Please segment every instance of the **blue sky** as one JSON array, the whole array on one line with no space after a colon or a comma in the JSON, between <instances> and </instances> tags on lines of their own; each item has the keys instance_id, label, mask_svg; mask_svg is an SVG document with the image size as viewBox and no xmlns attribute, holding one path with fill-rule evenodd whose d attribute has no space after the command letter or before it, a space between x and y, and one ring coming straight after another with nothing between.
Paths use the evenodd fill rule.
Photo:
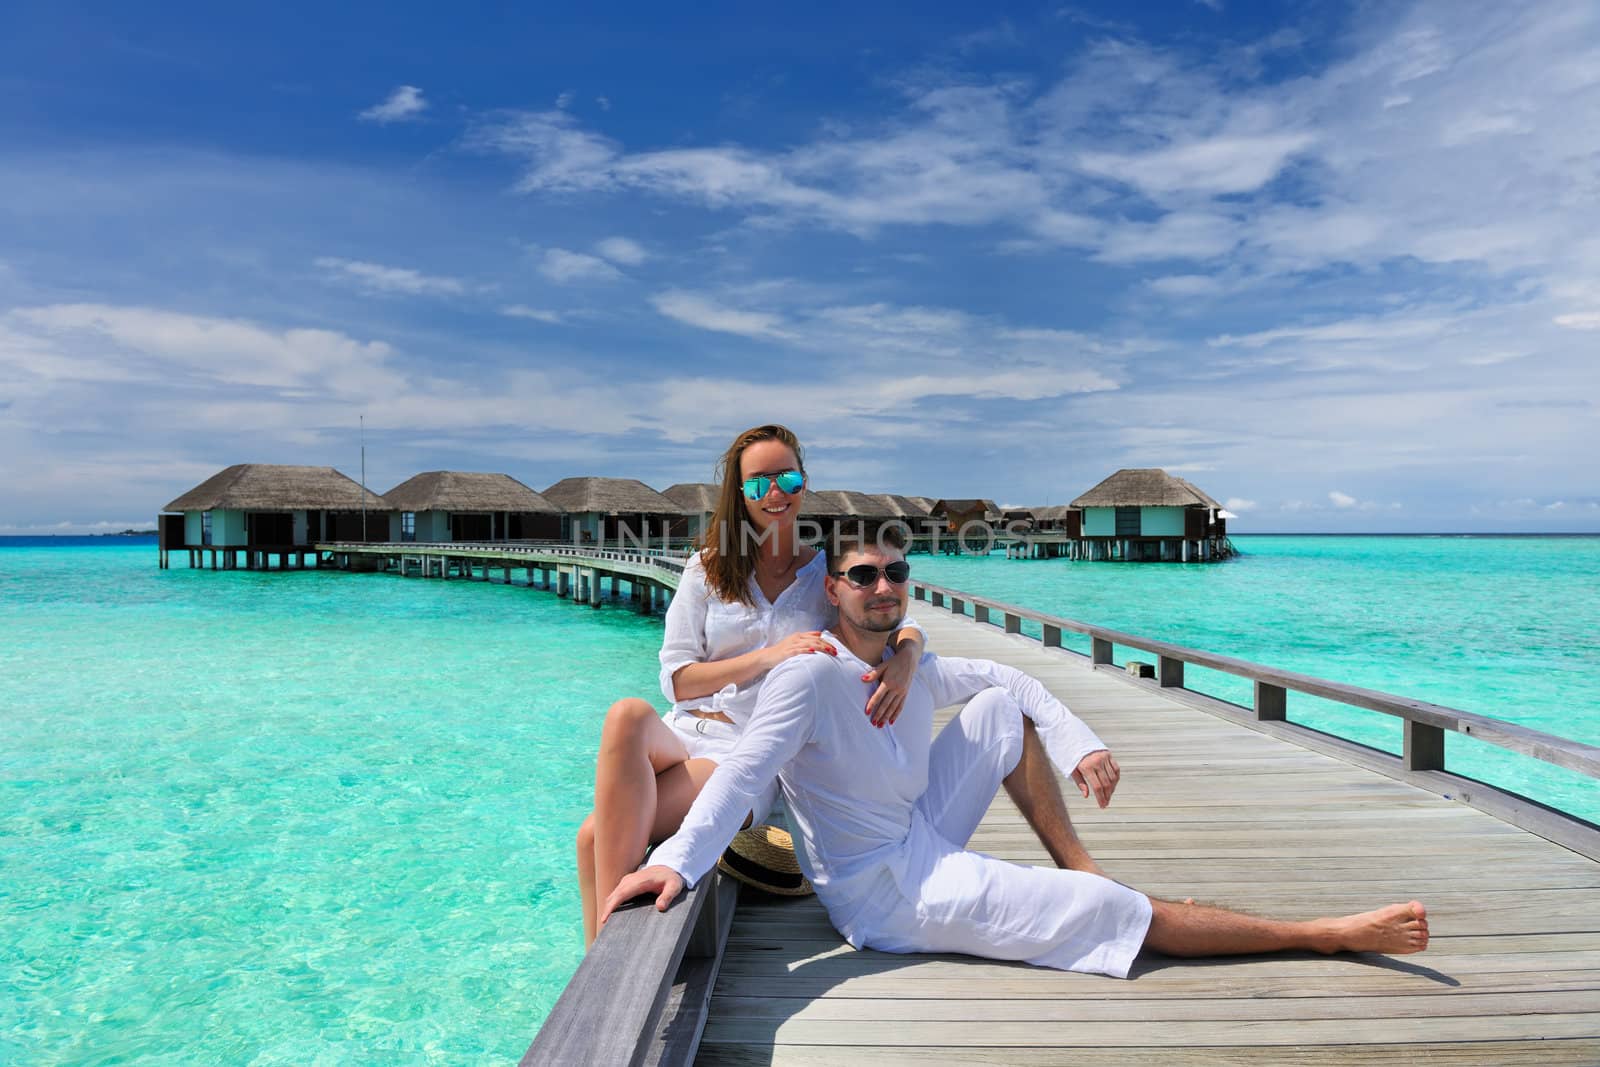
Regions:
<instances>
[{"instance_id":1,"label":"blue sky","mask_svg":"<svg viewBox=\"0 0 1600 1067\"><path fill-rule=\"evenodd\" d=\"M657 486L708 478L716 453L743 426L782 420L802 434L817 487L1064 503L1120 466L1165 466L1229 502L1236 530L1600 530L1600 370L1600 8L1588 3L1249 4L1207 3L883 7L642 6L589 15L504 6L310 6L8 4L0 17L0 533L145 525L164 502L231 462L320 463L358 472L357 418L365 415L369 484L380 491L423 469L505 470L539 489L574 473L635 476Z\"/></svg>"}]
</instances>

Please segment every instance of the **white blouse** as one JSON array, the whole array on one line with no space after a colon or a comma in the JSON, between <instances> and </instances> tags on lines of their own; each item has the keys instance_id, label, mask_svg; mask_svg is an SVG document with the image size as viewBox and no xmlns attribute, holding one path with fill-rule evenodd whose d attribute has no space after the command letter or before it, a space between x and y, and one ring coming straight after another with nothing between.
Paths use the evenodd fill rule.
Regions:
<instances>
[{"instance_id":1,"label":"white blouse","mask_svg":"<svg viewBox=\"0 0 1600 1067\"><path fill-rule=\"evenodd\" d=\"M743 727L754 707L765 673L741 685L730 683L714 694L677 701L672 675L688 664L720 661L773 645L796 632L825 630L833 624L835 613L826 596L824 581L826 574L825 554L819 551L812 560L797 570L791 584L780 593L775 602L769 601L752 575L749 582L754 604L723 601L709 588L701 555L697 552L688 562L666 614L664 639L660 654L660 685L665 698L674 702L672 711L709 710L724 713L737 726ZM899 625L921 631L909 617Z\"/></svg>"}]
</instances>

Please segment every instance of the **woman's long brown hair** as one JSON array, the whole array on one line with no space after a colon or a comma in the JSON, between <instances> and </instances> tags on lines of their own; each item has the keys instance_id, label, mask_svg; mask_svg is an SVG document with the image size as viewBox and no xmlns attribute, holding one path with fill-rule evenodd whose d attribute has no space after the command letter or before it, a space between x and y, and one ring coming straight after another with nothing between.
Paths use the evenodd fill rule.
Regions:
<instances>
[{"instance_id":1,"label":"woman's long brown hair","mask_svg":"<svg viewBox=\"0 0 1600 1067\"><path fill-rule=\"evenodd\" d=\"M756 442L775 440L793 450L798 468L804 473L803 450L794 432L780 425L764 425L747 430L737 436L718 462L717 473L720 489L715 510L703 535L700 548L708 586L724 602L736 601L753 606L754 598L749 587L756 563L754 553L760 546L756 540L758 533L749 522L744 501L740 463L745 450Z\"/></svg>"}]
</instances>

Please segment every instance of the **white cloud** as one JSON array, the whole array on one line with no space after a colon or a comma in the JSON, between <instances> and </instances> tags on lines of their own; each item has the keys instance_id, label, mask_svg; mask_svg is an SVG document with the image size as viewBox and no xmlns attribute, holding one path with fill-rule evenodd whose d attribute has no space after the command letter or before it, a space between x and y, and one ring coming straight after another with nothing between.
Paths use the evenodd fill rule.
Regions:
<instances>
[{"instance_id":1,"label":"white cloud","mask_svg":"<svg viewBox=\"0 0 1600 1067\"><path fill-rule=\"evenodd\" d=\"M597 242L595 248L600 255L611 261L627 266L639 266L649 257L647 251L637 242L625 237L615 236Z\"/></svg>"},{"instance_id":2,"label":"white cloud","mask_svg":"<svg viewBox=\"0 0 1600 1067\"><path fill-rule=\"evenodd\" d=\"M783 331L781 317L772 314L739 310L727 307L701 294L678 290L669 290L650 296L650 303L663 315L676 321L702 329L760 339L781 339L790 336Z\"/></svg>"},{"instance_id":3,"label":"white cloud","mask_svg":"<svg viewBox=\"0 0 1600 1067\"><path fill-rule=\"evenodd\" d=\"M428 105L424 99L420 88L408 85L400 85L383 102L359 113L360 119L385 124L414 119L424 111Z\"/></svg>"},{"instance_id":4,"label":"white cloud","mask_svg":"<svg viewBox=\"0 0 1600 1067\"><path fill-rule=\"evenodd\" d=\"M1586 330L1593 330L1600 329L1600 311L1588 311L1590 312L1569 313L1556 316L1553 320L1555 324L1569 329Z\"/></svg>"},{"instance_id":5,"label":"white cloud","mask_svg":"<svg viewBox=\"0 0 1600 1067\"><path fill-rule=\"evenodd\" d=\"M1176 193L1218 195L1253 192L1276 176L1291 158L1313 145L1314 137L1300 133L1275 133L1255 136L1220 136L1176 144L1137 154L1090 152L1079 157L1079 167L1086 173L1125 182L1156 198Z\"/></svg>"},{"instance_id":6,"label":"white cloud","mask_svg":"<svg viewBox=\"0 0 1600 1067\"><path fill-rule=\"evenodd\" d=\"M1224 508L1229 511L1237 513L1242 513L1254 510L1258 507L1258 503L1253 500L1237 497L1228 497L1224 503Z\"/></svg>"},{"instance_id":7,"label":"white cloud","mask_svg":"<svg viewBox=\"0 0 1600 1067\"><path fill-rule=\"evenodd\" d=\"M555 107L559 110L568 110L575 99L576 94L570 89L559 94L555 103Z\"/></svg>"},{"instance_id":8,"label":"white cloud","mask_svg":"<svg viewBox=\"0 0 1600 1067\"><path fill-rule=\"evenodd\" d=\"M1335 507L1343 509L1349 509L1357 506L1359 502L1356 498L1340 491L1334 490L1327 494L1329 499Z\"/></svg>"},{"instance_id":9,"label":"white cloud","mask_svg":"<svg viewBox=\"0 0 1600 1067\"><path fill-rule=\"evenodd\" d=\"M564 321L560 313L551 310L535 308L525 305L518 304L506 306L501 309L501 314L508 317L528 319L552 325L560 324Z\"/></svg>"},{"instance_id":10,"label":"white cloud","mask_svg":"<svg viewBox=\"0 0 1600 1067\"><path fill-rule=\"evenodd\" d=\"M331 257L319 257L315 262L318 267L341 279L353 281L370 290L411 295L459 295L467 291L466 283L454 278L426 275L412 269L391 267L374 263Z\"/></svg>"},{"instance_id":11,"label":"white cloud","mask_svg":"<svg viewBox=\"0 0 1600 1067\"><path fill-rule=\"evenodd\" d=\"M558 248L545 249L537 268L538 272L549 280L564 284L579 282L609 282L618 280L623 276L615 267L600 257Z\"/></svg>"}]
</instances>

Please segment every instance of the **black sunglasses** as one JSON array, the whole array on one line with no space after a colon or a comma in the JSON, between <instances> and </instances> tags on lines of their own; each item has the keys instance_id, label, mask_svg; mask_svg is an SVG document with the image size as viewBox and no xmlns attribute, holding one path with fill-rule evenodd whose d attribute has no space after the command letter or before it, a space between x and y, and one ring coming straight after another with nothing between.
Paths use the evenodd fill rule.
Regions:
<instances>
[{"instance_id":1,"label":"black sunglasses","mask_svg":"<svg viewBox=\"0 0 1600 1067\"><path fill-rule=\"evenodd\" d=\"M833 577L845 577L853 585L860 588L868 588L877 584L880 573L895 585L905 584L910 574L910 564L902 560L891 563L882 568L868 564L858 564L841 571L830 572Z\"/></svg>"}]
</instances>

